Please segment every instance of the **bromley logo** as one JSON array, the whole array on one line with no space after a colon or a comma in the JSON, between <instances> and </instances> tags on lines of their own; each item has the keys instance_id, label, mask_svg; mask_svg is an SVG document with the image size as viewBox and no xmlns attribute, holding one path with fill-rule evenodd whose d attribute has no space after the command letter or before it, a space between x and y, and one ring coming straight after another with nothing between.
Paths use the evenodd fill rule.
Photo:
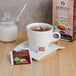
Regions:
<instances>
[{"instance_id":1,"label":"bromley logo","mask_svg":"<svg viewBox=\"0 0 76 76\"><path fill-rule=\"evenodd\" d=\"M67 6L65 1L60 1L60 5L59 3L56 7L56 9L67 11L70 9L67 7Z\"/></svg>"},{"instance_id":2,"label":"bromley logo","mask_svg":"<svg viewBox=\"0 0 76 76\"><path fill-rule=\"evenodd\" d=\"M63 1L61 1L61 5L65 5L65 2Z\"/></svg>"}]
</instances>

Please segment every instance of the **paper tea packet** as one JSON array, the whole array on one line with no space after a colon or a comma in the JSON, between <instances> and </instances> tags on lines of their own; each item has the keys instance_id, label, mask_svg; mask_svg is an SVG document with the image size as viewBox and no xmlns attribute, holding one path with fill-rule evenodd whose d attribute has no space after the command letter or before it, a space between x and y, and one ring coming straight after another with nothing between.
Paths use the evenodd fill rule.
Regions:
<instances>
[{"instance_id":1,"label":"paper tea packet","mask_svg":"<svg viewBox=\"0 0 76 76\"><path fill-rule=\"evenodd\" d=\"M30 54L30 50L28 49L21 49L20 51L16 51L14 50L10 52L11 60L11 64L14 65L29 64L33 63L32 62L31 55Z\"/></svg>"}]
</instances>

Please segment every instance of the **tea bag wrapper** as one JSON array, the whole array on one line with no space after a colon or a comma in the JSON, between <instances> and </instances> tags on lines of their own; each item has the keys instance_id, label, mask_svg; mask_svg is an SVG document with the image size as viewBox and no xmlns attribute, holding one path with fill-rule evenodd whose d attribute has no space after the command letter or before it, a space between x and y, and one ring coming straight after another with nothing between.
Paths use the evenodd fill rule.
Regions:
<instances>
[{"instance_id":1,"label":"tea bag wrapper","mask_svg":"<svg viewBox=\"0 0 76 76\"><path fill-rule=\"evenodd\" d=\"M30 53L30 49L22 49L18 51L14 50L10 52L11 62L12 65L16 65L27 64L31 64L32 62L31 56Z\"/></svg>"}]
</instances>

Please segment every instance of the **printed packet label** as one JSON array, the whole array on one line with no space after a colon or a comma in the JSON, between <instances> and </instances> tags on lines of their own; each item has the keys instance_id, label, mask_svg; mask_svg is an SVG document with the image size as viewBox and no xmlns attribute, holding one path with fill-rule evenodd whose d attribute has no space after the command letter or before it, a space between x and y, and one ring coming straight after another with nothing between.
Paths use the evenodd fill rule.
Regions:
<instances>
[{"instance_id":1,"label":"printed packet label","mask_svg":"<svg viewBox=\"0 0 76 76\"><path fill-rule=\"evenodd\" d=\"M32 59L30 53L30 49L22 49L19 51L14 50L10 52L11 62L12 65L16 65L27 64L31 64L32 63Z\"/></svg>"}]
</instances>

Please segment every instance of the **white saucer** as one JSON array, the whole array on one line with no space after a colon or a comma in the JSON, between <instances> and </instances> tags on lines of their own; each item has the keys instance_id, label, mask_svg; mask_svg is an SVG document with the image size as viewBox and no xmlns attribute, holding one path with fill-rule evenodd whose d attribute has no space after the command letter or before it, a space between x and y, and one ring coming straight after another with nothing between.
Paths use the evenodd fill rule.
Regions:
<instances>
[{"instance_id":1,"label":"white saucer","mask_svg":"<svg viewBox=\"0 0 76 76\"><path fill-rule=\"evenodd\" d=\"M40 60L40 59L48 54L53 52L59 49L61 49L65 48L65 47L54 44L50 44L46 52L42 53L37 53L31 50L31 57L36 60ZM14 50L19 51L19 50L25 48L23 49L27 48L31 48L29 47L29 43L30 42L27 41L23 42L16 47L15 46Z\"/></svg>"}]
</instances>

